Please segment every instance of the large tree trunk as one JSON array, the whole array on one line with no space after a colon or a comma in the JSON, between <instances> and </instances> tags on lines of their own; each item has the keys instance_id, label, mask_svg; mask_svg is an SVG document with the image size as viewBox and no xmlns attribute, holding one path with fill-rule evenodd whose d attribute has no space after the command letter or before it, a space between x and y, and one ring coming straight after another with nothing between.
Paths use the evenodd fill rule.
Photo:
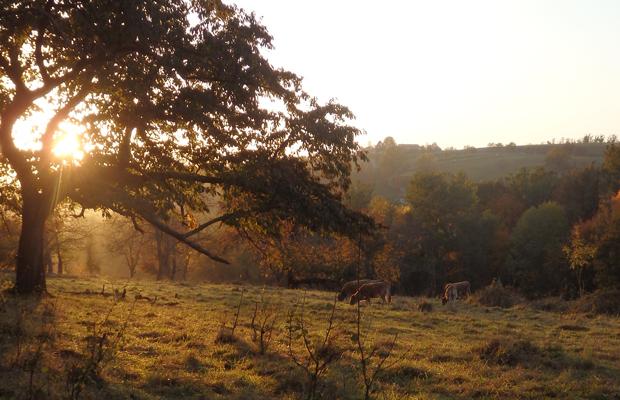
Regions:
<instances>
[{"instance_id":1,"label":"large tree trunk","mask_svg":"<svg viewBox=\"0 0 620 400\"><path fill-rule=\"evenodd\" d=\"M16 264L16 291L21 294L42 293L46 290L44 259L44 236L46 219L49 214L47 204L43 196L37 194L33 195L23 193L22 225Z\"/></svg>"}]
</instances>

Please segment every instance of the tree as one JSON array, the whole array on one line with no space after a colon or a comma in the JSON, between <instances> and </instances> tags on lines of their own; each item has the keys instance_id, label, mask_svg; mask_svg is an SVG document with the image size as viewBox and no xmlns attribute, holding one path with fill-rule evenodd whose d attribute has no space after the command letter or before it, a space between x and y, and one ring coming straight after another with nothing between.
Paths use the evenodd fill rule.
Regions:
<instances>
[{"instance_id":1,"label":"tree","mask_svg":"<svg viewBox=\"0 0 620 400\"><path fill-rule=\"evenodd\" d=\"M438 290L445 279L449 267L456 259L449 254L456 250L456 240L462 223L475 211L478 200L474 186L463 174L453 175L438 173L417 173L412 180L407 191L407 200L411 206L412 248L416 249L419 264L424 265L429 274L429 284L432 295Z\"/></svg>"},{"instance_id":2,"label":"tree","mask_svg":"<svg viewBox=\"0 0 620 400\"><path fill-rule=\"evenodd\" d=\"M620 241L620 192L607 201L603 201L597 213L593 218L578 225L573 235L571 245L567 250L571 257L571 264L590 272L586 267L592 266L594 270L594 282L597 287L618 287L620 283L620 253L617 248Z\"/></svg>"},{"instance_id":3,"label":"tree","mask_svg":"<svg viewBox=\"0 0 620 400\"><path fill-rule=\"evenodd\" d=\"M384 141L378 143L375 150L375 164L376 168L375 175L375 191L380 194L395 197L399 196L400 192L400 186L397 177L402 173L407 166L406 158L407 154L402 147L397 145L396 141L391 137L387 136Z\"/></svg>"},{"instance_id":4,"label":"tree","mask_svg":"<svg viewBox=\"0 0 620 400\"><path fill-rule=\"evenodd\" d=\"M420 154L418 158L415 161L414 167L416 172L425 173L429 173L434 172L438 170L438 166L439 164L436 155L432 152L425 152Z\"/></svg>"},{"instance_id":5,"label":"tree","mask_svg":"<svg viewBox=\"0 0 620 400\"><path fill-rule=\"evenodd\" d=\"M134 277L138 267L143 257L144 250L147 245L146 233L137 231L130 222L123 218L117 218L112 220L109 227L110 232L106 232L107 245L110 251L114 253L121 253L128 269L130 279Z\"/></svg>"},{"instance_id":6,"label":"tree","mask_svg":"<svg viewBox=\"0 0 620 400\"><path fill-rule=\"evenodd\" d=\"M3 162L2 156L0 153L0 268L6 267L14 263L19 235L19 219L20 207L19 194L17 189L14 184L16 179L10 175L7 164Z\"/></svg>"},{"instance_id":7,"label":"tree","mask_svg":"<svg viewBox=\"0 0 620 400\"><path fill-rule=\"evenodd\" d=\"M603 170L606 174L609 188L612 193L616 193L620 188L620 144L613 139L607 146L604 158L603 165Z\"/></svg>"},{"instance_id":8,"label":"tree","mask_svg":"<svg viewBox=\"0 0 620 400\"><path fill-rule=\"evenodd\" d=\"M545 156L545 165L549 170L554 171L558 173L563 173L569 170L574 166L574 162L572 158L573 149L572 145L567 143L562 145L552 146Z\"/></svg>"},{"instance_id":9,"label":"tree","mask_svg":"<svg viewBox=\"0 0 620 400\"><path fill-rule=\"evenodd\" d=\"M558 181L552 196L553 200L563 205L570 223L590 219L597 211L602 190L601 186L601 169L594 164L584 168L572 170L564 174Z\"/></svg>"},{"instance_id":10,"label":"tree","mask_svg":"<svg viewBox=\"0 0 620 400\"><path fill-rule=\"evenodd\" d=\"M346 202L351 209L356 210L361 210L367 208L369 205L372 197L373 191L373 185L364 183L357 181L350 187L347 193L346 198Z\"/></svg>"},{"instance_id":11,"label":"tree","mask_svg":"<svg viewBox=\"0 0 620 400\"><path fill-rule=\"evenodd\" d=\"M313 233L302 227L291 224L282 224L277 237L273 237L252 233L252 243L261 243L256 247L261 250L255 254L260 261L260 266L265 276L278 282L294 286L300 283L313 283L327 285L343 280L343 277L352 278L358 259L357 243L346 237L339 235L321 235Z\"/></svg>"},{"instance_id":12,"label":"tree","mask_svg":"<svg viewBox=\"0 0 620 400\"><path fill-rule=\"evenodd\" d=\"M96 237L92 236L88 238L86 246L86 271L91 275L98 275L101 271L101 265L99 255L97 254L96 247L97 247L95 238Z\"/></svg>"},{"instance_id":13,"label":"tree","mask_svg":"<svg viewBox=\"0 0 620 400\"><path fill-rule=\"evenodd\" d=\"M557 184L557 176L552 172L546 171L543 167L533 168L534 169L521 168L517 173L513 174L506 179L507 187L523 201L527 208L539 205L550 200L552 192Z\"/></svg>"},{"instance_id":14,"label":"tree","mask_svg":"<svg viewBox=\"0 0 620 400\"><path fill-rule=\"evenodd\" d=\"M511 228L516 224L519 218L526 209L525 203L521 196L505 184L501 179L496 181L478 183L477 192L480 201L480 205L483 210L488 210L493 214L501 218L506 227Z\"/></svg>"},{"instance_id":15,"label":"tree","mask_svg":"<svg viewBox=\"0 0 620 400\"><path fill-rule=\"evenodd\" d=\"M301 89L301 79L289 71L274 68L261 54L272 46L272 38L254 16L215 0L169 0L163 1L113 0L85 2L74 0L20 0L0 4L0 134L1 160L17 178L21 199L22 226L16 265L16 291L20 293L45 292L45 272L43 268L44 224L57 203L67 198L87 209L98 209L108 216L113 211L137 222L144 221L218 262L227 261L192 240L192 234L219 221L233 226L253 224L267 230L274 221L294 220L314 230L348 231L350 227L371 226L371 221L343 207L341 199L349 184L351 168L364 156L354 139L360 132L347 123L353 114L345 107L333 102L321 105ZM67 120L84 130L85 156L80 160L62 159L53 152L61 136L60 125ZM171 217L183 221L188 214L209 212L208 196L219 196L227 205L219 215L184 233L167 225ZM41 105L54 111L44 128L37 130L35 150L18 148L15 140L32 134L16 122L34 116ZM267 109L265 99L276 106Z\"/></svg>"},{"instance_id":16,"label":"tree","mask_svg":"<svg viewBox=\"0 0 620 400\"><path fill-rule=\"evenodd\" d=\"M477 212L472 212L459 223L456 242L453 248L455 260L457 265L450 277L450 281L470 280L473 290L487 285L498 276L506 256L508 248L508 235L497 216L487 210L481 213Z\"/></svg>"},{"instance_id":17,"label":"tree","mask_svg":"<svg viewBox=\"0 0 620 400\"><path fill-rule=\"evenodd\" d=\"M18 240L19 221L18 216L6 209L0 204L0 269L10 266L14 263L15 255L15 250Z\"/></svg>"},{"instance_id":18,"label":"tree","mask_svg":"<svg viewBox=\"0 0 620 400\"><path fill-rule=\"evenodd\" d=\"M562 250L569 233L569 227L564 210L561 206L553 202L546 202L537 207L531 207L522 215L513 231L511 239L511 247L506 262L502 281L513 284L526 294L532 296L557 294L568 285L565 279L568 275L567 270L567 264Z\"/></svg>"},{"instance_id":19,"label":"tree","mask_svg":"<svg viewBox=\"0 0 620 400\"><path fill-rule=\"evenodd\" d=\"M589 224L583 223L574 226L571 232L571 236L569 244L564 246L563 250L568 260L571 269L575 271L580 297L585 293L586 285L584 278L584 271L591 269L597 250L595 245L587 241L584 237L584 232Z\"/></svg>"}]
</instances>

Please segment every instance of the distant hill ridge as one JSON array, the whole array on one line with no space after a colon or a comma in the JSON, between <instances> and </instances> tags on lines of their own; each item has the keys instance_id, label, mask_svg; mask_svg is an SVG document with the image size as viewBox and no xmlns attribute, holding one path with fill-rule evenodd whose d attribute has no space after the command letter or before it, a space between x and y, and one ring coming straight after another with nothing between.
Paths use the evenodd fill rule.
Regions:
<instances>
[{"instance_id":1,"label":"distant hill ridge","mask_svg":"<svg viewBox=\"0 0 620 400\"><path fill-rule=\"evenodd\" d=\"M378 145L367 149L370 162L362 164L362 170L354 176L354 180L373 186L375 194L394 199L402 197L407 184L417 171L434 171L452 173L464 172L473 181L495 180L515 173L522 168L544 167L553 170L561 171L584 167L592 164L601 165L607 143L560 143L558 144L520 145L508 145L479 148L467 148L460 150L451 149L443 150L436 145L424 146L409 144Z\"/></svg>"}]
</instances>

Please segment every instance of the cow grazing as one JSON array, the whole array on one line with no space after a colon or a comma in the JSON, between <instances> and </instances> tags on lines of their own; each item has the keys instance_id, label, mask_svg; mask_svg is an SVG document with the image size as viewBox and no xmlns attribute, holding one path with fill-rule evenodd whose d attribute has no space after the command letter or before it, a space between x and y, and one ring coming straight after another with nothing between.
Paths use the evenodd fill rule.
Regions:
<instances>
[{"instance_id":1,"label":"cow grazing","mask_svg":"<svg viewBox=\"0 0 620 400\"><path fill-rule=\"evenodd\" d=\"M444 286L444 294L442 298L442 304L446 304L447 302L457 300L459 296L464 297L469 297L471 293L470 286L470 281L463 281L461 282L453 283L449 283Z\"/></svg>"},{"instance_id":2,"label":"cow grazing","mask_svg":"<svg viewBox=\"0 0 620 400\"><path fill-rule=\"evenodd\" d=\"M343 301L351 296L363 285L372 282L380 282L379 280L362 279L356 280L345 283L342 288L338 295L338 300Z\"/></svg>"},{"instance_id":3,"label":"cow grazing","mask_svg":"<svg viewBox=\"0 0 620 400\"><path fill-rule=\"evenodd\" d=\"M442 303L444 306L447 302L452 301L458 299L458 292L456 288L451 284L446 284L444 288L444 293L442 299Z\"/></svg>"},{"instance_id":4,"label":"cow grazing","mask_svg":"<svg viewBox=\"0 0 620 400\"><path fill-rule=\"evenodd\" d=\"M362 300L366 300L370 303L370 298L382 298L384 302L391 303L391 298L390 285L388 282L380 281L373 281L360 286L358 290L351 296L350 303L352 305L357 303Z\"/></svg>"}]
</instances>

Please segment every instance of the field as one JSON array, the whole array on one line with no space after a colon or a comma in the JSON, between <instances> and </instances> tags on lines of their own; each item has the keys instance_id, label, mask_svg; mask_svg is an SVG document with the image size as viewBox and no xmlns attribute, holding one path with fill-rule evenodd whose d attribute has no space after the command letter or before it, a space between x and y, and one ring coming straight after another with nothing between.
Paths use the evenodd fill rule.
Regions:
<instances>
[{"instance_id":1,"label":"field","mask_svg":"<svg viewBox=\"0 0 620 400\"><path fill-rule=\"evenodd\" d=\"M437 156L437 169L442 172L455 173L464 172L471 179L475 181L496 180L518 172L522 168L533 168L545 165L546 155L549 150L562 145L534 145L530 146L517 146L513 148L488 148L442 152ZM574 146L578 150L570 156L570 164L575 168L583 168L593 164L601 164L605 150L605 144L580 144ZM409 177L414 173L410 172Z\"/></svg>"},{"instance_id":2,"label":"field","mask_svg":"<svg viewBox=\"0 0 620 400\"><path fill-rule=\"evenodd\" d=\"M245 286L118 281L69 277L48 279L50 296L40 301L16 298L3 291L0 307L0 398L213 399L294 399L307 397L310 382L305 370L294 363L289 355L287 317L294 308L298 326L302 303L311 351L319 344L312 337L326 334L334 293ZM389 355L373 383L371 396L378 399L561 398L620 399L620 319L611 317L541 311L527 304L507 309L485 307L465 302L443 307L439 301L395 296L391 305L374 304L361 307L361 330L367 356L373 347L378 348L368 366L371 373L381 358ZM319 399L357 399L365 397L356 340L356 307L338 302L334 313L333 342L314 355L322 359L335 356L316 386ZM258 301L257 324L266 317L265 337L274 323L270 345L260 355L259 340L252 340L251 320ZM292 335L292 349L299 363L309 359L303 338ZM126 286L127 299L115 302L114 297L99 294L106 283L106 294ZM242 293L243 297L234 336L229 336ZM421 313L417 305L429 301L433 310ZM3 287L10 285L10 275L0 275ZM135 300L137 294L151 298Z\"/></svg>"}]
</instances>

